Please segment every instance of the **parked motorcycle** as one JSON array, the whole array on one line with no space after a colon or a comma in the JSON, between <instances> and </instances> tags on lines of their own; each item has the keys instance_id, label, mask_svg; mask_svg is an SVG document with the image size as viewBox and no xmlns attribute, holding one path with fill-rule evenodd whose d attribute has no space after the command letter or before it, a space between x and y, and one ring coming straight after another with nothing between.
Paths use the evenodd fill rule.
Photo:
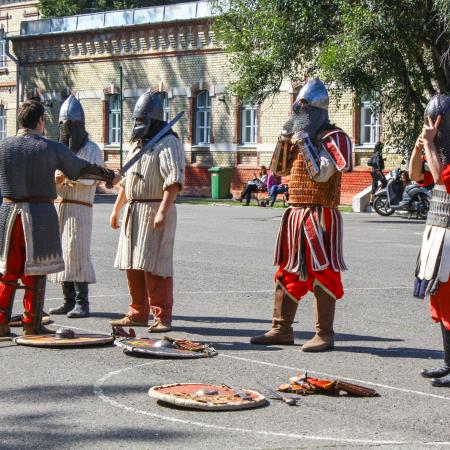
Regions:
<instances>
[{"instance_id":1,"label":"parked motorcycle","mask_svg":"<svg viewBox=\"0 0 450 450\"><path fill-rule=\"evenodd\" d=\"M405 187L403 177L404 172L399 167L390 174L392 175L388 182L386 187L381 189L374 194L373 206L376 212L382 216L389 216L398 211L406 211L410 213L410 216L415 213L418 219L426 219L429 208L429 200L431 196L431 190L414 183L410 184Z\"/></svg>"}]
</instances>

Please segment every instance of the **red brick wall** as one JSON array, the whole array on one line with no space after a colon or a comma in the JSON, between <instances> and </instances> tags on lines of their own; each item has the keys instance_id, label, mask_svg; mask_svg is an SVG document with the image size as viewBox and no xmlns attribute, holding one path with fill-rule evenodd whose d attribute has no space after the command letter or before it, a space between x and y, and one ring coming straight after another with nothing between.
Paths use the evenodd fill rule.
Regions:
<instances>
[{"instance_id":1,"label":"red brick wall","mask_svg":"<svg viewBox=\"0 0 450 450\"><path fill-rule=\"evenodd\" d=\"M182 194L189 196L211 197L211 175L208 171L208 167L204 167L192 165L187 165L185 175L185 186ZM369 169L364 167L356 167L354 171L343 175L341 193L341 204L351 205L353 196L367 187L371 185L372 180ZM231 192L236 198L240 193L244 185L258 173L259 167L241 166L233 168L231 187ZM104 186L100 186L100 190L104 192Z\"/></svg>"}]
</instances>

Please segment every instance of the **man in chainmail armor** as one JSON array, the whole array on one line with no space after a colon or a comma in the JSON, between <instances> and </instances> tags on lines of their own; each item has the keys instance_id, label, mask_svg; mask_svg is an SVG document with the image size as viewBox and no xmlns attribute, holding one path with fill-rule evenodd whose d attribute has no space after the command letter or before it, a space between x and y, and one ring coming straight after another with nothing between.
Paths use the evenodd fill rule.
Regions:
<instances>
[{"instance_id":1,"label":"man in chainmail armor","mask_svg":"<svg viewBox=\"0 0 450 450\"><path fill-rule=\"evenodd\" d=\"M131 301L128 311L122 319L110 321L113 326L146 326L150 309L155 322L148 328L148 332L166 332L171 330L173 298L173 251L177 217L175 202L178 192L182 189L184 181L184 150L178 137L171 129L127 173L122 183L111 217L111 225L113 229L121 228L115 267L126 271ZM138 151L165 126L162 103L157 93L146 92L138 99L133 114L134 123L132 134L133 144L129 152L130 158ZM124 217L120 228L119 223L120 211L126 205Z\"/></svg>"},{"instance_id":2,"label":"man in chainmail armor","mask_svg":"<svg viewBox=\"0 0 450 450\"><path fill-rule=\"evenodd\" d=\"M289 152L295 155L289 177L290 206L282 218L275 251L275 264L279 266L275 279L276 283L272 327L266 334L252 338L250 343L263 345L284 344L294 344L293 323L300 299L309 291L314 294L316 309L316 335L302 346L303 351L322 351L334 348L334 332L333 328L336 300L342 298L344 293L341 278L341 271L346 269L342 249L342 219L338 207L339 203L342 172L352 169L352 144L347 134L329 123L328 112L329 97L324 83L317 78L306 83L300 91L293 107L293 113L283 128L280 140L289 146Z\"/></svg>"},{"instance_id":3,"label":"man in chainmail armor","mask_svg":"<svg viewBox=\"0 0 450 450\"><path fill-rule=\"evenodd\" d=\"M21 279L25 290L24 299L24 313L22 322L25 335L42 334L50 333L50 330L41 325L45 293L46 275L64 270L57 212L53 203L57 196L55 184L55 170L61 170L69 179L88 178L103 179L109 183L118 182L120 178L115 176L114 172L79 158L63 144L46 139L42 135L45 125L45 110L42 104L36 101L31 100L23 103L18 112L19 130L17 136L6 138L0 142L0 189L3 196L3 202L0 208L0 318L0 336L6 336L10 334L9 322L15 291L19 287L18 280Z\"/></svg>"},{"instance_id":4,"label":"man in chainmail armor","mask_svg":"<svg viewBox=\"0 0 450 450\"><path fill-rule=\"evenodd\" d=\"M410 177L414 180L420 182L424 179L426 171L431 173L435 185L433 191L421 248L417 261L414 291L414 296L420 298L430 295L430 305L431 317L435 322L440 324L443 340L444 352L444 365L437 368L425 369L420 373L423 377L432 379L431 384L437 387L450 387L450 96L436 95L429 102L425 111L425 125L422 133L417 142L410 159ZM425 152L425 158L421 155Z\"/></svg>"},{"instance_id":5,"label":"man in chainmail armor","mask_svg":"<svg viewBox=\"0 0 450 450\"><path fill-rule=\"evenodd\" d=\"M63 305L50 309L50 314L66 314L70 318L83 318L89 316L88 285L96 281L95 274L90 253L91 247L93 204L98 181L83 179L76 181L69 180L63 173L57 172L55 177L58 196L57 206L65 269L49 277L50 281L61 283L64 299ZM85 118L84 111L80 102L75 96L71 95L61 105L59 119L60 141L67 146L78 157L100 166L104 165L102 154L98 145L91 141L85 128Z\"/></svg>"}]
</instances>

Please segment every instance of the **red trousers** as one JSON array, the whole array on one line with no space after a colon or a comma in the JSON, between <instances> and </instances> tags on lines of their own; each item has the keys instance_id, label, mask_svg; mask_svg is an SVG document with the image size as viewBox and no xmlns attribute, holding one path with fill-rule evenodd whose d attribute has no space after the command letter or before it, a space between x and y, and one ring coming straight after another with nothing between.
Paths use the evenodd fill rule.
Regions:
<instances>
[{"instance_id":1,"label":"red trousers","mask_svg":"<svg viewBox=\"0 0 450 450\"><path fill-rule=\"evenodd\" d=\"M430 307L431 315L432 319L436 322L442 322L444 326L447 330L450 330L450 279L447 283L440 283L436 294L430 296Z\"/></svg>"},{"instance_id":2,"label":"red trousers","mask_svg":"<svg viewBox=\"0 0 450 450\"><path fill-rule=\"evenodd\" d=\"M343 285L341 279L341 273L335 271L330 267L320 271L313 270L311 260L311 252L308 243L304 241L306 251L305 258L306 256L307 280L300 280L298 275L284 270L289 257L288 246L285 238L287 230L283 230L281 239L282 249L282 254L281 263L275 275L275 281L280 281L292 297L294 299L298 301L309 292L313 292L316 285L319 284L324 290L328 294L336 299L341 299L344 294ZM325 214L327 230L330 227L329 216Z\"/></svg>"},{"instance_id":3,"label":"red trousers","mask_svg":"<svg viewBox=\"0 0 450 450\"><path fill-rule=\"evenodd\" d=\"M131 297L131 301L128 314L133 320L140 322L147 322L150 309L154 317L155 321L161 322L167 325L171 325L172 319L173 295L173 277L164 278L142 270L126 270L129 290Z\"/></svg>"},{"instance_id":4,"label":"red trousers","mask_svg":"<svg viewBox=\"0 0 450 450\"><path fill-rule=\"evenodd\" d=\"M14 284L20 279L25 287L35 288L35 276L28 276L24 274L24 267L26 259L26 250L22 222L20 214L18 214L12 229L9 248L6 271L0 279L0 324L4 324L8 323L8 312L12 305L14 297L15 288ZM23 323L31 323L34 311L34 291L26 288L23 300L24 310Z\"/></svg>"}]
</instances>

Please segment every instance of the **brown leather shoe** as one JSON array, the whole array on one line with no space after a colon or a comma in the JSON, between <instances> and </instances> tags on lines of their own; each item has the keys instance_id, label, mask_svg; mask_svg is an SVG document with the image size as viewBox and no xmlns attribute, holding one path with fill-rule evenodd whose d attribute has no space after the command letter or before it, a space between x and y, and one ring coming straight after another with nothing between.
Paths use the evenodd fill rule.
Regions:
<instances>
[{"instance_id":1,"label":"brown leather shoe","mask_svg":"<svg viewBox=\"0 0 450 450\"><path fill-rule=\"evenodd\" d=\"M25 336L40 335L55 334L55 331L48 328L42 325L36 327L31 323L24 323L23 326L23 335Z\"/></svg>"},{"instance_id":2,"label":"brown leather shoe","mask_svg":"<svg viewBox=\"0 0 450 450\"><path fill-rule=\"evenodd\" d=\"M156 321L146 330L150 333L168 332L172 330L172 328L170 324L165 324L162 322Z\"/></svg>"},{"instance_id":3,"label":"brown leather shoe","mask_svg":"<svg viewBox=\"0 0 450 450\"><path fill-rule=\"evenodd\" d=\"M319 352L334 349L334 334L333 325L334 321L336 300L319 287L314 290L316 306L316 333L314 337L303 345L301 350L305 352Z\"/></svg>"},{"instance_id":4,"label":"brown leather shoe","mask_svg":"<svg viewBox=\"0 0 450 450\"><path fill-rule=\"evenodd\" d=\"M10 335L10 328L9 324L0 324L0 337L6 337Z\"/></svg>"},{"instance_id":5,"label":"brown leather shoe","mask_svg":"<svg viewBox=\"0 0 450 450\"><path fill-rule=\"evenodd\" d=\"M110 325L114 326L131 327L145 327L149 326L147 322L138 322L134 320L129 316L125 315L122 319L118 319L109 321Z\"/></svg>"},{"instance_id":6,"label":"brown leather shoe","mask_svg":"<svg viewBox=\"0 0 450 450\"><path fill-rule=\"evenodd\" d=\"M278 282L275 289L274 307L272 324L272 328L266 334L255 336L250 339L250 344L265 345L294 345L294 335L292 325L299 304L289 297L285 291L282 285Z\"/></svg>"}]
</instances>

